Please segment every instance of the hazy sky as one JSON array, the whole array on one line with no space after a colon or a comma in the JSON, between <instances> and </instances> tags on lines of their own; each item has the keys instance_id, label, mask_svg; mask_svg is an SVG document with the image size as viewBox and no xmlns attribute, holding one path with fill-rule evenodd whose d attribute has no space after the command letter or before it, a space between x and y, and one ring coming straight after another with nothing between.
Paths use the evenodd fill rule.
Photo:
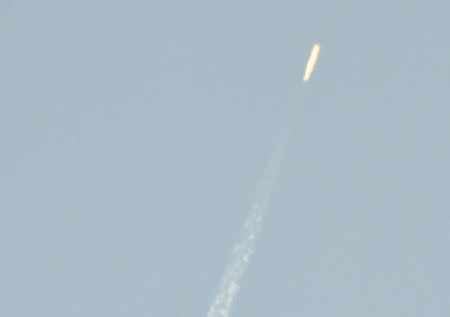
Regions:
<instances>
[{"instance_id":1,"label":"hazy sky","mask_svg":"<svg viewBox=\"0 0 450 317\"><path fill-rule=\"evenodd\" d=\"M375 317L437 317L450 315L450 95L450 5L444 1L429 4L423 1L206 1L136 0L120 1L2 0L0 6L0 313L1 317L159 316L205 317L254 196L254 192L278 132L288 115L298 121L266 221L232 315L236 317L310 316ZM321 56L311 82L304 88L299 82L310 50L315 41L322 44Z\"/></svg>"}]
</instances>

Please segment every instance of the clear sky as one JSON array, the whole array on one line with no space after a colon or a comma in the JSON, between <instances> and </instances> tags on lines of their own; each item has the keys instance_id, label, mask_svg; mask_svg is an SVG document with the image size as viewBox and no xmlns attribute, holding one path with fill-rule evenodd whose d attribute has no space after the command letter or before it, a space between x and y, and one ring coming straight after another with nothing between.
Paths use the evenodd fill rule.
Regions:
<instances>
[{"instance_id":1,"label":"clear sky","mask_svg":"<svg viewBox=\"0 0 450 317\"><path fill-rule=\"evenodd\" d=\"M262 232L233 311L233 317L268 316L354 317L445 316L450 315L450 140L450 18L450 5L444 1L285 1L247 0L235 1L101 0L2 0L0 6L0 317L160 316L205 317L247 212L277 134L289 114L297 123ZM314 42L323 44L318 66L308 86L301 86L304 65Z\"/></svg>"}]
</instances>

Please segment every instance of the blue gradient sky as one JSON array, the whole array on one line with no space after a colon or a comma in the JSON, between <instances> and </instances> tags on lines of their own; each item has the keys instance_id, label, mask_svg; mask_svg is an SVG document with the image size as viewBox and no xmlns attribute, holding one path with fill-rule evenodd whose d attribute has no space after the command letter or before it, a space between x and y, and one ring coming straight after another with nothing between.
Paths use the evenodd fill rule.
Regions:
<instances>
[{"instance_id":1,"label":"blue gradient sky","mask_svg":"<svg viewBox=\"0 0 450 317\"><path fill-rule=\"evenodd\" d=\"M173 316L188 317L205 316L253 198L255 188L279 130L289 113L298 122L262 233L233 312L233 316L341 316L350 317L447 316L450 312L450 259L448 248L450 241L450 100L449 95L450 71L449 4L430 5L420 1L375 2L347 1L169 1L97 1L15 0L1 4L0 97L0 315L7 317ZM307 87L301 87L300 78L311 47L318 40L323 46L317 69Z\"/></svg>"}]
</instances>

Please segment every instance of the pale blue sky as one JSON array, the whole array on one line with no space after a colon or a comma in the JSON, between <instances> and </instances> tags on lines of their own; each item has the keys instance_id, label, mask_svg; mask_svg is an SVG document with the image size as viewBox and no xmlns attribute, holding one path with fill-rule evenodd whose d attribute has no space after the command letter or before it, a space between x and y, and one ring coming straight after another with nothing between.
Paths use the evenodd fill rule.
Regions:
<instances>
[{"instance_id":1,"label":"pale blue sky","mask_svg":"<svg viewBox=\"0 0 450 317\"><path fill-rule=\"evenodd\" d=\"M168 316L191 317L205 316L252 200L256 186L285 115L294 109L298 122L257 248L233 311L233 317L256 316L435 317L450 315L450 194L450 61L450 6L447 2L399 1L203 1L138 0L120 1L2 0L0 28L0 251L0 317ZM302 89L299 79L311 47L318 40L322 45L322 53L311 83Z\"/></svg>"}]
</instances>

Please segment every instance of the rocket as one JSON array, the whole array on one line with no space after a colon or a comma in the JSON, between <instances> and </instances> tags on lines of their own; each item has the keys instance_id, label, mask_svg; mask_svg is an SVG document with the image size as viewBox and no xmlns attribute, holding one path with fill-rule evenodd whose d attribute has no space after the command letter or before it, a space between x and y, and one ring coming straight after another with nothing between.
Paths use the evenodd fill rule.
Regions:
<instances>
[{"instance_id":1,"label":"rocket","mask_svg":"<svg viewBox=\"0 0 450 317\"><path fill-rule=\"evenodd\" d=\"M304 84L305 83L309 81L314 70L320 51L320 44L316 43L313 47L311 51L310 56L307 62L303 79Z\"/></svg>"}]
</instances>

